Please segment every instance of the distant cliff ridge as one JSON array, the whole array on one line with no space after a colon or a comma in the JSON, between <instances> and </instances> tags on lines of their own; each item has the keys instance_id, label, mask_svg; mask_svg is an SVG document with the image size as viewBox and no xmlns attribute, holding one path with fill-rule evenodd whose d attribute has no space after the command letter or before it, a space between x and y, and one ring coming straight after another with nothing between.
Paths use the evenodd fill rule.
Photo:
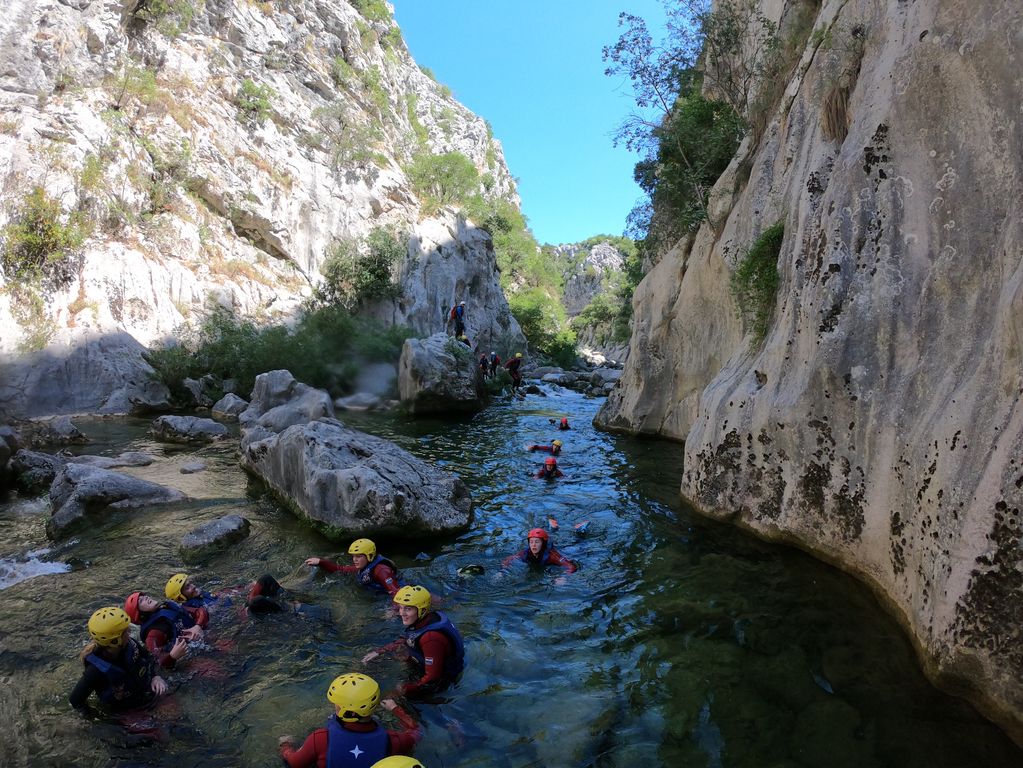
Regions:
<instances>
[{"instance_id":1,"label":"distant cliff ridge","mask_svg":"<svg viewBox=\"0 0 1023 768\"><path fill-rule=\"evenodd\" d=\"M61 355L90 339L125 332L143 345L171 336L179 324L200 317L211 300L244 316L279 322L293 315L316 282L328 248L337 239L361 242L373 228L385 227L411 236L408 258L400 268L401 296L373 310L377 316L427 334L443 326L443 309L456 299L471 299L473 331L481 343L521 344L521 335L498 284L491 238L436 202L424 205L429 182L409 177L423 158L463 156L476 174L479 194L519 205L512 178L486 121L468 111L411 59L386 3L327 0L278 3L178 0L157 6L84 0L11 0L0 22L0 222L7 249L0 275L0 353Z\"/></svg>"},{"instance_id":2,"label":"distant cliff ridge","mask_svg":"<svg viewBox=\"0 0 1023 768\"><path fill-rule=\"evenodd\" d=\"M749 137L715 188L709 223L662 258L638 287L629 359L621 382L596 420L607 429L658 434L686 441L682 493L707 514L736 521L766 537L794 543L866 579L907 626L929 673L940 685L968 696L1023 744L1023 402L1023 122L1020 118L1023 8L1018 2L825 0L790 81L757 144ZM780 283L768 331L761 342L740 321L728 277L759 235L780 220L785 232L777 264ZM830 46L850 29L863 36L862 60L838 79ZM795 3L764 1L761 9L775 22Z\"/></svg>"}]
</instances>

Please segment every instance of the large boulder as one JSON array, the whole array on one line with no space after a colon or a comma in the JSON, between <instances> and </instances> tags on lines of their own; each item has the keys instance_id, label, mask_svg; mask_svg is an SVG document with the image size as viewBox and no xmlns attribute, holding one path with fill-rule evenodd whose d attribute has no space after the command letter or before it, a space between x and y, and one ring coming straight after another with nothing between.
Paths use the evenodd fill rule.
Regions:
<instances>
[{"instance_id":1,"label":"large boulder","mask_svg":"<svg viewBox=\"0 0 1023 768\"><path fill-rule=\"evenodd\" d=\"M50 489L50 499L52 515L46 526L48 536L53 539L63 538L86 523L87 517L108 510L134 509L182 501L187 498L181 491L129 476L103 469L81 464L67 464L58 473Z\"/></svg>"},{"instance_id":2,"label":"large boulder","mask_svg":"<svg viewBox=\"0 0 1023 768\"><path fill-rule=\"evenodd\" d=\"M333 540L344 540L356 535L410 536L458 531L465 528L471 520L472 501L468 490L459 478L422 461L389 441L359 432L333 419L324 418L306 424L290 426L278 435L248 443L242 452L241 465L260 477L283 502Z\"/></svg>"},{"instance_id":3,"label":"large boulder","mask_svg":"<svg viewBox=\"0 0 1023 768\"><path fill-rule=\"evenodd\" d=\"M66 464L72 463L86 465L103 469L110 469L127 466L131 467L146 466L153 462L153 457L143 452L126 452L114 457L91 455L76 456L63 453L57 455L21 449L11 458L10 467L15 485L21 493L28 495L40 495L48 490L60 469Z\"/></svg>"},{"instance_id":4,"label":"large boulder","mask_svg":"<svg viewBox=\"0 0 1023 768\"><path fill-rule=\"evenodd\" d=\"M239 416L248 406L248 402L237 395L233 393L228 393L213 405L211 415L216 419L223 421L237 421Z\"/></svg>"},{"instance_id":5,"label":"large boulder","mask_svg":"<svg viewBox=\"0 0 1023 768\"><path fill-rule=\"evenodd\" d=\"M0 414L21 418L30 418L64 414L126 414L141 413L168 407L169 393L166 387L155 378L155 372L144 358L145 348L127 333L115 333L85 340L64 351L51 349L20 358L0 359Z\"/></svg>"},{"instance_id":6,"label":"large boulder","mask_svg":"<svg viewBox=\"0 0 1023 768\"><path fill-rule=\"evenodd\" d=\"M480 371L469 348L442 333L438 333L425 339L407 339L403 346L399 364L399 392L401 401L412 415L446 414L453 412L474 412L485 406L486 392Z\"/></svg>"},{"instance_id":7,"label":"large boulder","mask_svg":"<svg viewBox=\"0 0 1023 768\"><path fill-rule=\"evenodd\" d=\"M148 433L158 440L169 442L191 444L208 443L227 438L229 434L227 427L211 419L187 416L175 416L165 415L155 419Z\"/></svg>"},{"instance_id":8,"label":"large boulder","mask_svg":"<svg viewBox=\"0 0 1023 768\"><path fill-rule=\"evenodd\" d=\"M242 429L242 448L250 441L260 440L280 432L293 425L300 424L322 417L334 417L334 409L330 396L323 390L316 389L297 381L288 370L275 370L257 376L248 408L238 416Z\"/></svg>"},{"instance_id":9,"label":"large boulder","mask_svg":"<svg viewBox=\"0 0 1023 768\"><path fill-rule=\"evenodd\" d=\"M188 563L193 563L212 553L225 549L247 538L250 532L251 525L248 519L236 514L231 514L203 524L191 530L182 538L179 551L183 560Z\"/></svg>"}]
</instances>

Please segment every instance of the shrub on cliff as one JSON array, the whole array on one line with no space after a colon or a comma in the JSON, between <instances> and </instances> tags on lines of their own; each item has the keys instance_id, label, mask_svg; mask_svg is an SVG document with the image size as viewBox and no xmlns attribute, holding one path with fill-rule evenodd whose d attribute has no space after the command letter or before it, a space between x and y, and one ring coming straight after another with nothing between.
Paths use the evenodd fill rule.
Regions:
<instances>
[{"instance_id":1,"label":"shrub on cliff","mask_svg":"<svg viewBox=\"0 0 1023 768\"><path fill-rule=\"evenodd\" d=\"M730 287L742 317L753 335L754 344L758 344L765 338L774 309L779 281L777 263L784 236L784 222L780 221L764 231L754 242L744 257L737 265L730 279Z\"/></svg>"},{"instance_id":2,"label":"shrub on cliff","mask_svg":"<svg viewBox=\"0 0 1023 768\"><path fill-rule=\"evenodd\" d=\"M441 206L463 203L479 191L480 183L479 173L472 161L460 152L455 151L439 155L435 155L423 153L416 156L407 170L414 189L421 200L424 212L428 214L435 213Z\"/></svg>"},{"instance_id":3,"label":"shrub on cliff","mask_svg":"<svg viewBox=\"0 0 1023 768\"><path fill-rule=\"evenodd\" d=\"M37 186L30 191L15 211L11 221L2 232L3 245L0 262L8 278L22 282L43 282L54 288L64 287L73 280L77 269L75 254L87 235L89 226L79 213L64 214L59 201L49 195L43 187Z\"/></svg>"},{"instance_id":4,"label":"shrub on cliff","mask_svg":"<svg viewBox=\"0 0 1023 768\"><path fill-rule=\"evenodd\" d=\"M407 239L385 229L377 228L370 232L364 246L352 240L337 240L328 250L327 256L321 269L324 279L317 288L314 297L315 304L320 307L336 307L346 311L352 311L360 304L368 300L395 296L398 290L392 278L393 268L407 255Z\"/></svg>"},{"instance_id":5,"label":"shrub on cliff","mask_svg":"<svg viewBox=\"0 0 1023 768\"><path fill-rule=\"evenodd\" d=\"M508 300L511 311L533 349L542 356L563 367L568 367L574 364L576 359L575 344L576 340L574 332L567 327L564 310L559 300L553 298L540 288L531 288L510 295Z\"/></svg>"}]
</instances>

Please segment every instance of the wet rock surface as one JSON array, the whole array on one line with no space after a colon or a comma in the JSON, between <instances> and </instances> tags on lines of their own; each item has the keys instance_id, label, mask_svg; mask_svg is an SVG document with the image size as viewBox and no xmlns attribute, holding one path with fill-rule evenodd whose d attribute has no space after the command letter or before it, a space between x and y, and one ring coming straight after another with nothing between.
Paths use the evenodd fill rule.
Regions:
<instances>
[{"instance_id":1,"label":"wet rock surface","mask_svg":"<svg viewBox=\"0 0 1023 768\"><path fill-rule=\"evenodd\" d=\"M228 438L229 432L227 427L211 419L188 416L161 416L154 420L149 432L155 439L167 442L177 443L194 444L208 443Z\"/></svg>"},{"instance_id":2,"label":"wet rock surface","mask_svg":"<svg viewBox=\"0 0 1023 768\"><path fill-rule=\"evenodd\" d=\"M182 539L178 550L186 563L194 563L210 555L228 548L248 537L252 528L249 520L237 514L230 514L201 525L188 532Z\"/></svg>"},{"instance_id":3,"label":"wet rock surface","mask_svg":"<svg viewBox=\"0 0 1023 768\"><path fill-rule=\"evenodd\" d=\"M477 411L485 405L487 396L481 373L470 349L449 336L439 333L424 339L407 339L403 347L399 364L399 389L401 402L413 416Z\"/></svg>"}]
</instances>

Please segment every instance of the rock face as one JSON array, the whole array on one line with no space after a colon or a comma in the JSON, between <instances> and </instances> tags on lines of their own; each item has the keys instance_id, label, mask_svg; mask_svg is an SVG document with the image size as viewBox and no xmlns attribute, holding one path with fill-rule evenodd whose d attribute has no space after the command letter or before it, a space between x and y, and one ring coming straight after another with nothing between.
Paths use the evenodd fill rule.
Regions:
<instances>
[{"instance_id":1,"label":"rock face","mask_svg":"<svg viewBox=\"0 0 1023 768\"><path fill-rule=\"evenodd\" d=\"M367 20L346 0L297 0L287 3L193 3L196 12L184 34L165 34L180 18L173 13L151 24L130 15L136 4L31 0L0 20L0 229L17 217L37 186L59 204L63 226L75 212L84 242L67 257L64 273L37 286L0 272L0 353L19 354L45 347L45 356L0 372L0 412L24 417L62 413L111 413L164 407L167 391L148 382L151 371L139 352L111 346L110 338L133 338L139 350L172 336L181 325L201 320L210 301L244 316L275 322L289 321L318 281L327 250L338 239L361 242L374 227L393 228L409 236L408 258L393 271L402 294L371 307L368 314L409 325L423 336L443 329L445 305L467 300L471 338L478 343L521 345L521 336L498 286L490 237L449 208L426 218L405 169L416 156L460 152L477 167L482 195L519 204L512 177L484 120L470 112L414 63L391 19Z\"/></svg>"},{"instance_id":2,"label":"rock face","mask_svg":"<svg viewBox=\"0 0 1023 768\"><path fill-rule=\"evenodd\" d=\"M30 418L61 414L136 414L169 407L169 393L165 386L156 380L153 369L144 359L142 345L125 332L82 339L70 347L49 349L21 358L0 354L0 416Z\"/></svg>"},{"instance_id":3,"label":"rock face","mask_svg":"<svg viewBox=\"0 0 1023 768\"><path fill-rule=\"evenodd\" d=\"M811 40L758 147L747 142L712 194L711 224L669 254L648 274L635 297L636 323L624 376L596 421L603 426L685 439L684 494L710 515L732 519L764 536L798 543L861 576L877 589L908 628L933 679L971 698L1023 744L1023 546L1019 535L1023 502L1023 239L1023 122L1018 118L1021 41L1023 6L1014 2L992 2L981 15L969 0L898 4L824 0L815 25L835 39L859 24L865 31L865 51L848 99L848 135L830 141L821 130L822 99L842 62L838 51ZM728 273L762 231L779 220L786 222L773 322L762 345L742 335L728 287ZM777 21L792 3L763 2L765 12Z\"/></svg>"},{"instance_id":4,"label":"rock face","mask_svg":"<svg viewBox=\"0 0 1023 768\"><path fill-rule=\"evenodd\" d=\"M468 490L459 478L429 465L388 441L353 430L334 419L328 394L295 381L286 370L257 376L250 407L242 416L242 466L260 477L285 504L332 539L343 540L355 535L384 535L405 537L463 530L471 521L472 503Z\"/></svg>"},{"instance_id":5,"label":"rock face","mask_svg":"<svg viewBox=\"0 0 1023 768\"><path fill-rule=\"evenodd\" d=\"M565 274L563 301L568 317L574 320L573 327L577 336L577 348L581 357L589 362L600 365L608 361L623 362L627 358L629 347L627 341L615 339L613 327L608 323L583 324L578 316L597 297L613 290L621 278L625 263L625 256L609 242L600 242L588 247L579 244L557 246L554 252L571 260L572 266Z\"/></svg>"},{"instance_id":6,"label":"rock face","mask_svg":"<svg viewBox=\"0 0 1023 768\"><path fill-rule=\"evenodd\" d=\"M399 390L401 402L413 416L477 411L486 404L486 392L478 366L471 350L442 332L425 339L409 339L405 341L399 363Z\"/></svg>"},{"instance_id":7,"label":"rock face","mask_svg":"<svg viewBox=\"0 0 1023 768\"><path fill-rule=\"evenodd\" d=\"M213 553L228 548L250 536L251 522L240 515L232 514L198 526L183 537L179 549L182 559L187 563L194 563Z\"/></svg>"},{"instance_id":8,"label":"rock face","mask_svg":"<svg viewBox=\"0 0 1023 768\"><path fill-rule=\"evenodd\" d=\"M227 427L211 419L187 416L170 416L166 415L156 418L149 430L149 434L161 441L177 443L194 444L208 443L227 438L229 433Z\"/></svg>"},{"instance_id":9,"label":"rock face","mask_svg":"<svg viewBox=\"0 0 1023 768\"><path fill-rule=\"evenodd\" d=\"M58 473L50 490L50 499L52 515L46 526L48 536L53 539L63 538L87 524L88 517L107 510L135 509L186 500L186 496L180 491L111 471L80 464L67 464Z\"/></svg>"}]
</instances>

